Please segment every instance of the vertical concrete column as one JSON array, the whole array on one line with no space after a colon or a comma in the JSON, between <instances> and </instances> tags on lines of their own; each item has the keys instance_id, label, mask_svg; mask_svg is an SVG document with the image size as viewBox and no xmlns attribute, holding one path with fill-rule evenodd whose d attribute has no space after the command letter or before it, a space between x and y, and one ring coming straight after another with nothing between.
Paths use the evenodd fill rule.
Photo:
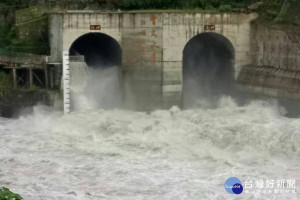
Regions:
<instances>
[{"instance_id":1,"label":"vertical concrete column","mask_svg":"<svg viewBox=\"0 0 300 200\"><path fill-rule=\"evenodd\" d=\"M148 13L144 14L124 14L123 17L122 39L123 59L123 64L122 68L123 72L124 88L123 87L124 95L124 103L126 107L139 110L150 110L157 109L162 107L162 68L163 52L162 29L162 14L158 13Z\"/></svg>"},{"instance_id":2,"label":"vertical concrete column","mask_svg":"<svg viewBox=\"0 0 300 200\"><path fill-rule=\"evenodd\" d=\"M50 81L49 79L50 83L50 88L53 89L54 87L54 67L50 67L49 71L50 69L49 73L49 77Z\"/></svg>"},{"instance_id":3,"label":"vertical concrete column","mask_svg":"<svg viewBox=\"0 0 300 200\"><path fill-rule=\"evenodd\" d=\"M13 68L12 72L13 70L13 80L14 88L17 88L17 72L16 68Z\"/></svg>"},{"instance_id":4,"label":"vertical concrete column","mask_svg":"<svg viewBox=\"0 0 300 200\"><path fill-rule=\"evenodd\" d=\"M30 89L33 85L33 75L32 68L29 68L29 83Z\"/></svg>"},{"instance_id":5,"label":"vertical concrete column","mask_svg":"<svg viewBox=\"0 0 300 200\"><path fill-rule=\"evenodd\" d=\"M188 37L193 37L195 33L193 32L195 28L193 23L201 21L201 16L178 13L173 14L165 13L163 19L163 52L162 91L162 104L164 109L168 109L175 105L182 106L182 57L184 47L189 39Z\"/></svg>"},{"instance_id":6,"label":"vertical concrete column","mask_svg":"<svg viewBox=\"0 0 300 200\"><path fill-rule=\"evenodd\" d=\"M63 97L64 113L66 114L70 112L70 78L69 61L69 52L67 51L63 51Z\"/></svg>"},{"instance_id":7,"label":"vertical concrete column","mask_svg":"<svg viewBox=\"0 0 300 200\"><path fill-rule=\"evenodd\" d=\"M45 88L48 89L49 87L49 82L48 79L49 81L48 76L48 68L46 64L44 69L45 79Z\"/></svg>"}]
</instances>

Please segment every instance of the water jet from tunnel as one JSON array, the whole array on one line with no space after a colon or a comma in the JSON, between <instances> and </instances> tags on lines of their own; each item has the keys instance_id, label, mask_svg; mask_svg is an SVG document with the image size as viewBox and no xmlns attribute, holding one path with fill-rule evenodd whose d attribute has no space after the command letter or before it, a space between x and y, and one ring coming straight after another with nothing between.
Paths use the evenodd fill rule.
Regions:
<instances>
[{"instance_id":1,"label":"water jet from tunnel","mask_svg":"<svg viewBox=\"0 0 300 200\"><path fill-rule=\"evenodd\" d=\"M220 34L212 32L206 32L194 36L186 45L183 51L183 103L184 107L193 107L204 101L209 103L217 101L221 96L233 94L234 70L234 48L231 42L227 38Z\"/></svg>"},{"instance_id":2,"label":"water jet from tunnel","mask_svg":"<svg viewBox=\"0 0 300 200\"><path fill-rule=\"evenodd\" d=\"M103 33L88 33L75 40L69 49L70 59L75 56L84 56L85 63L74 63L70 62L70 74L73 85L79 86L83 87L80 91L71 86L72 93L71 104L73 106L73 110L106 108L113 108L120 107L122 98L122 94L120 82L120 70L122 63L122 54L121 47L115 39ZM72 74L79 74L78 77L79 81L72 79ZM85 80L81 83L82 79Z\"/></svg>"}]
</instances>

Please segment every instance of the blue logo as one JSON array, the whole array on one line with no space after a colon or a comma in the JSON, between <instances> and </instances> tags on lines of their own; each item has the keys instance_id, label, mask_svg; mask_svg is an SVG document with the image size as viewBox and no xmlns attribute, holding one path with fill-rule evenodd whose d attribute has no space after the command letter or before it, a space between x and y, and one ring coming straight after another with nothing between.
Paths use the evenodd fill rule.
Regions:
<instances>
[{"instance_id":1,"label":"blue logo","mask_svg":"<svg viewBox=\"0 0 300 200\"><path fill-rule=\"evenodd\" d=\"M234 177L231 177L227 179L224 185L226 191L231 194L241 194L243 190L243 187L241 182L238 178Z\"/></svg>"}]
</instances>

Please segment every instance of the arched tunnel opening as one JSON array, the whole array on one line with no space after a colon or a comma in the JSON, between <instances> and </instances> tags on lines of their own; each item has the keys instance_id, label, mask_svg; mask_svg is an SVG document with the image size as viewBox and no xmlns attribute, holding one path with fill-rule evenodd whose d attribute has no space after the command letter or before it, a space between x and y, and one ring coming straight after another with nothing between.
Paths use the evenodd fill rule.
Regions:
<instances>
[{"instance_id":1,"label":"arched tunnel opening","mask_svg":"<svg viewBox=\"0 0 300 200\"><path fill-rule=\"evenodd\" d=\"M74 41L70 48L69 53L70 56L83 55L86 63L88 66L96 68L103 68L112 67L116 66L121 67L122 63L122 51L120 46L117 41L113 38L105 34L101 33L88 33L81 36Z\"/></svg>"},{"instance_id":2,"label":"arched tunnel opening","mask_svg":"<svg viewBox=\"0 0 300 200\"><path fill-rule=\"evenodd\" d=\"M80 91L76 88L76 92L73 92L74 99L72 99L73 109L94 108L111 108L120 107L122 95L120 81L120 70L122 63L122 51L118 42L113 38L108 35L101 33L88 33L81 36L73 42L69 50L70 60L72 62L72 56L84 56L84 60L87 66L82 72L82 75L79 75L79 79L85 79L83 84L79 83L76 85L85 85ZM72 73L78 76L81 72L78 73L78 66L83 64L70 62L70 75L72 80ZM75 85L76 80L72 82ZM72 83L70 88L72 89Z\"/></svg>"},{"instance_id":3,"label":"arched tunnel opening","mask_svg":"<svg viewBox=\"0 0 300 200\"><path fill-rule=\"evenodd\" d=\"M225 95L231 95L233 91L234 75L234 61L235 57L234 48L231 42L227 38L220 34L211 32L206 32L194 36L186 45L183 51L183 103L184 107L195 106L199 100L207 100L211 102L216 100Z\"/></svg>"}]
</instances>

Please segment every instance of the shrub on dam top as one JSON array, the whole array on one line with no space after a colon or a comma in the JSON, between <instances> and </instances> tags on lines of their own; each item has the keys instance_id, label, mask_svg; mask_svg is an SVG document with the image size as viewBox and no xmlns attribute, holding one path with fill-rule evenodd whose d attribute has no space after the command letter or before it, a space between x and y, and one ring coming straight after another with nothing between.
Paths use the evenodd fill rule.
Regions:
<instances>
[{"instance_id":1,"label":"shrub on dam top","mask_svg":"<svg viewBox=\"0 0 300 200\"><path fill-rule=\"evenodd\" d=\"M2 97L6 95L12 87L13 84L11 79L10 75L4 72L0 71L0 97Z\"/></svg>"},{"instance_id":2,"label":"shrub on dam top","mask_svg":"<svg viewBox=\"0 0 300 200\"><path fill-rule=\"evenodd\" d=\"M19 195L12 192L7 188L3 188L5 187L1 188L0 189L0 200L22 200L23 198Z\"/></svg>"}]
</instances>

